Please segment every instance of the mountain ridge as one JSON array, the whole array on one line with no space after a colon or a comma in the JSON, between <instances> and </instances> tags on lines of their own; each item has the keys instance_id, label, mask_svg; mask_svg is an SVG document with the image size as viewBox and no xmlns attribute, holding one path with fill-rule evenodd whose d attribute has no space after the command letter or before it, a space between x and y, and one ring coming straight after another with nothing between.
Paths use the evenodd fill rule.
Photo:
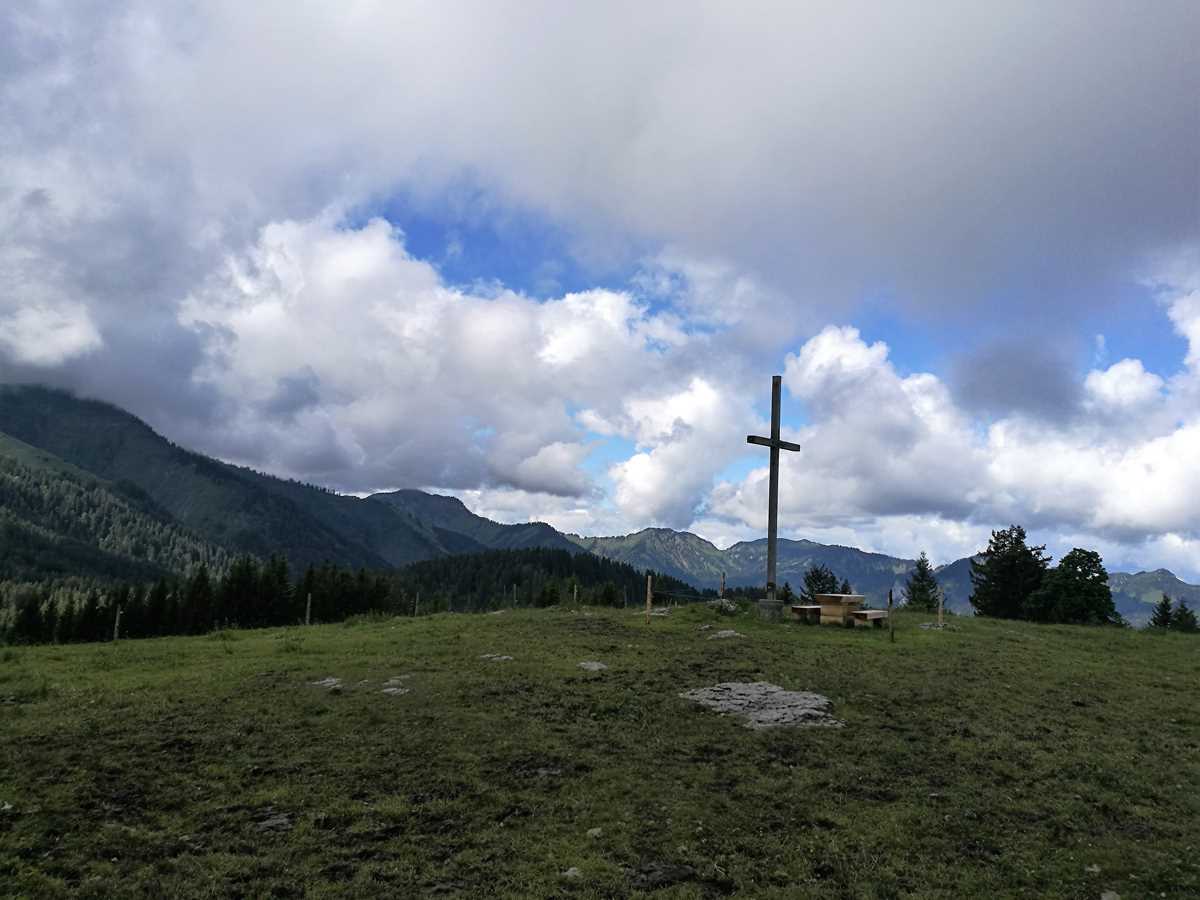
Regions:
<instances>
[{"instance_id":1,"label":"mountain ridge","mask_svg":"<svg viewBox=\"0 0 1200 900\"><path fill-rule=\"evenodd\" d=\"M391 568L422 560L463 553L541 547L591 553L642 569L661 572L703 589L719 587L723 572L729 587L762 585L765 571L766 539L738 542L723 550L695 533L651 525L626 535L589 536L559 532L546 522L498 523L472 512L459 498L409 488L354 497L227 463L179 447L133 415L113 405L36 385L0 385L0 439L0 458L53 460L65 473L98 478L130 497L135 493L199 537L233 553L282 554L296 567L331 561L352 567ZM808 566L825 564L876 605L884 604L889 589L897 598L915 561L844 545L829 545L802 539L779 539L778 580L798 591ZM1110 582L1119 611L1136 623L1144 621L1163 592L1200 606L1200 586L1190 585L1162 568L1134 573L1110 572ZM952 612L970 613L970 559L966 557L935 569Z\"/></svg>"}]
</instances>

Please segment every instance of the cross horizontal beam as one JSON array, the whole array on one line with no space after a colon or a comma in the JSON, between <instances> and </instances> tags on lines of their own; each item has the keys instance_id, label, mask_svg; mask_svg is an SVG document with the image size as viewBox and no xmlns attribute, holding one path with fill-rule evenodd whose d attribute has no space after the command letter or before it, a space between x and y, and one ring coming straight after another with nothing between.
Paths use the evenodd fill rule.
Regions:
<instances>
[{"instance_id":1,"label":"cross horizontal beam","mask_svg":"<svg viewBox=\"0 0 1200 900\"><path fill-rule=\"evenodd\" d=\"M802 449L801 445L777 439L773 440L770 438L752 435L747 436L747 443L764 446L769 448L774 446L784 450L795 451L799 451Z\"/></svg>"}]
</instances>

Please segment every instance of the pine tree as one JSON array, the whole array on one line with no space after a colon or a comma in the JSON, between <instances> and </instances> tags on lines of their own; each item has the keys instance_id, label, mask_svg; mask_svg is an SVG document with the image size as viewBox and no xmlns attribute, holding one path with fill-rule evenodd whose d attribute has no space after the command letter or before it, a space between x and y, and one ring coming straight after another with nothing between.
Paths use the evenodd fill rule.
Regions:
<instances>
[{"instance_id":1,"label":"pine tree","mask_svg":"<svg viewBox=\"0 0 1200 900\"><path fill-rule=\"evenodd\" d=\"M937 610L942 592L926 554L923 550L915 564L914 570L907 580L902 592L906 606L910 609L932 612Z\"/></svg>"},{"instance_id":2,"label":"pine tree","mask_svg":"<svg viewBox=\"0 0 1200 900\"><path fill-rule=\"evenodd\" d=\"M1098 553L1077 548L1064 555L1057 566L1047 572L1040 587L1030 595L1026 602L1024 617L1034 621L1081 624L1106 624L1119 622L1108 581L1108 576Z\"/></svg>"},{"instance_id":3,"label":"pine tree","mask_svg":"<svg viewBox=\"0 0 1200 900\"><path fill-rule=\"evenodd\" d=\"M169 591L165 579L160 579L146 594L144 606L142 632L149 637L157 636L165 633L166 602Z\"/></svg>"},{"instance_id":4,"label":"pine tree","mask_svg":"<svg viewBox=\"0 0 1200 900\"><path fill-rule=\"evenodd\" d=\"M1044 552L1045 546L1027 547L1025 529L1014 524L1007 529L992 532L988 547L981 562L971 561L971 577L973 592L970 601L979 614L999 618L1020 619L1026 615L1030 596L1041 587L1050 559Z\"/></svg>"},{"instance_id":5,"label":"pine tree","mask_svg":"<svg viewBox=\"0 0 1200 900\"><path fill-rule=\"evenodd\" d=\"M213 592L207 566L202 562L187 584L181 603L180 611L184 634L208 633L212 629Z\"/></svg>"},{"instance_id":6,"label":"pine tree","mask_svg":"<svg viewBox=\"0 0 1200 900\"><path fill-rule=\"evenodd\" d=\"M58 643L70 643L76 640L76 626L77 614L75 602L68 596L63 602L58 621L57 638Z\"/></svg>"},{"instance_id":7,"label":"pine tree","mask_svg":"<svg viewBox=\"0 0 1200 900\"><path fill-rule=\"evenodd\" d=\"M43 618L40 598L34 591L30 590L17 596L14 600L15 614L11 627L11 640L15 643L37 643L42 640L43 626Z\"/></svg>"},{"instance_id":8,"label":"pine tree","mask_svg":"<svg viewBox=\"0 0 1200 900\"><path fill-rule=\"evenodd\" d=\"M1200 629L1195 612L1189 609L1185 601L1180 598L1171 617L1171 629L1186 633L1195 633Z\"/></svg>"},{"instance_id":9,"label":"pine tree","mask_svg":"<svg viewBox=\"0 0 1200 900\"><path fill-rule=\"evenodd\" d=\"M816 603L816 596L820 594L831 594L839 592L839 582L835 574L826 565L818 564L809 568L805 573L803 578L804 582L800 598L808 605Z\"/></svg>"},{"instance_id":10,"label":"pine tree","mask_svg":"<svg viewBox=\"0 0 1200 900\"><path fill-rule=\"evenodd\" d=\"M100 640L102 635L102 626L98 592L94 589L89 591L80 609L76 625L76 640L83 642L92 642Z\"/></svg>"},{"instance_id":11,"label":"pine tree","mask_svg":"<svg viewBox=\"0 0 1200 900\"><path fill-rule=\"evenodd\" d=\"M1151 628L1167 629L1171 628L1173 619L1171 598L1164 593L1158 604L1156 604L1149 624Z\"/></svg>"},{"instance_id":12,"label":"pine tree","mask_svg":"<svg viewBox=\"0 0 1200 900\"><path fill-rule=\"evenodd\" d=\"M838 589L838 592L845 595L853 594L853 589L848 579L843 579Z\"/></svg>"}]
</instances>

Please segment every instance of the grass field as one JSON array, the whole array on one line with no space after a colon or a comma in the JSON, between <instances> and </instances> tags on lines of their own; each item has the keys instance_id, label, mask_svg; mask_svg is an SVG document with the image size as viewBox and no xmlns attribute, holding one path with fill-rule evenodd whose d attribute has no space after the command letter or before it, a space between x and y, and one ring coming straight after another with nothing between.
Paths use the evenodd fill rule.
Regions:
<instances>
[{"instance_id":1,"label":"grass field","mask_svg":"<svg viewBox=\"0 0 1200 900\"><path fill-rule=\"evenodd\" d=\"M1098 897L1107 890L1128 898L1200 896L1200 638L957 619L951 632L920 631L917 616L898 616L896 644L884 632L760 624L748 613L730 619L694 606L652 621L618 610L550 610L403 619L80 646L0 649L0 895L34 897L705 896L820 897ZM678 692L723 681L758 681L826 694L845 728L756 731L678 698ZM738 628L746 638L708 641L707 625ZM381 694L384 680L403 674L407 695ZM309 684L328 675L343 679L340 693ZM576 667L581 660L602 660L610 669L591 674ZM513 655L507 663L479 658L487 652Z\"/></svg>"}]
</instances>

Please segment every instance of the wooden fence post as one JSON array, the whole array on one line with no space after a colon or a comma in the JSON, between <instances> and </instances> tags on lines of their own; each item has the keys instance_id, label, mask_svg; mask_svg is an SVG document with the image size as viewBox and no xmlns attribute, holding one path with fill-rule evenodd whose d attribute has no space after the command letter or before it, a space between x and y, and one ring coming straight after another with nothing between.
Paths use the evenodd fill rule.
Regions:
<instances>
[{"instance_id":1,"label":"wooden fence post","mask_svg":"<svg viewBox=\"0 0 1200 900\"><path fill-rule=\"evenodd\" d=\"M888 615L890 635L890 640L893 644L895 640L894 631L893 602L893 590L889 588L888 599Z\"/></svg>"},{"instance_id":2,"label":"wooden fence post","mask_svg":"<svg viewBox=\"0 0 1200 900\"><path fill-rule=\"evenodd\" d=\"M652 598L653 594L652 583L652 575L647 573L646 604L645 612L646 616L646 623L649 624L652 606Z\"/></svg>"},{"instance_id":3,"label":"wooden fence post","mask_svg":"<svg viewBox=\"0 0 1200 900\"><path fill-rule=\"evenodd\" d=\"M120 605L116 606L113 634L113 639L114 643L118 641L119 637L121 614L122 611Z\"/></svg>"},{"instance_id":4,"label":"wooden fence post","mask_svg":"<svg viewBox=\"0 0 1200 900\"><path fill-rule=\"evenodd\" d=\"M308 626L311 622L311 606L312 596L310 591L307 595L306 600L305 625Z\"/></svg>"}]
</instances>

